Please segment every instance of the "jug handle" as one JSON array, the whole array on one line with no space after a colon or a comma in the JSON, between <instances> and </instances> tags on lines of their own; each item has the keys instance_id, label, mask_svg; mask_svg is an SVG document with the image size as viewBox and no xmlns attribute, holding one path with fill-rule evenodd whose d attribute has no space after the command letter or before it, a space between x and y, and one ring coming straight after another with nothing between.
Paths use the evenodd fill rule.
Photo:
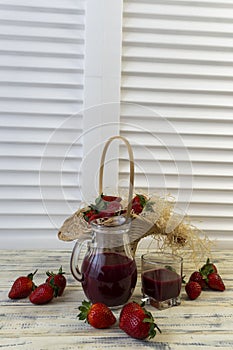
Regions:
<instances>
[{"instance_id":1,"label":"jug handle","mask_svg":"<svg viewBox=\"0 0 233 350\"><path fill-rule=\"evenodd\" d=\"M84 244L92 241L90 239L86 239L80 240L81 239L77 240L73 248L70 261L70 269L72 274L74 278L80 282L84 281L83 280L83 274L82 274L78 265L78 259Z\"/></svg>"}]
</instances>

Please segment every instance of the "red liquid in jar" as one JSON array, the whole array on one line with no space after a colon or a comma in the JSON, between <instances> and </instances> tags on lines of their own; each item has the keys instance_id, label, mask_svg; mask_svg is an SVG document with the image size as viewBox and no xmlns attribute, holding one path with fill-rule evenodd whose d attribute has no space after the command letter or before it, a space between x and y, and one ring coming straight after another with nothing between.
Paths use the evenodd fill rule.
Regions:
<instances>
[{"instance_id":1,"label":"red liquid in jar","mask_svg":"<svg viewBox=\"0 0 233 350\"><path fill-rule=\"evenodd\" d=\"M107 253L94 254L84 258L82 266L83 279L82 286L87 298L93 303L100 302L104 303L108 306L117 306L125 304L131 296L135 287L137 279L137 269L135 261L119 253Z\"/></svg>"},{"instance_id":2,"label":"red liquid in jar","mask_svg":"<svg viewBox=\"0 0 233 350\"><path fill-rule=\"evenodd\" d=\"M180 275L173 271L166 269L160 269L150 270L143 273L142 276L142 287L143 293L150 297L151 297L158 301L164 301L169 299L178 297L180 293L182 280Z\"/></svg>"}]
</instances>

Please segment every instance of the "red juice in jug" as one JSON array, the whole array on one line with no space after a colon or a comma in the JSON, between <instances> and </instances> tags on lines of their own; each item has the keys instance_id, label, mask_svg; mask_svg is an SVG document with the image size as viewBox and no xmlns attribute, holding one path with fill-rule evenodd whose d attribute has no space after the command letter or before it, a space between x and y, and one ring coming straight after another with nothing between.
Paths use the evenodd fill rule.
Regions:
<instances>
[{"instance_id":1,"label":"red juice in jug","mask_svg":"<svg viewBox=\"0 0 233 350\"><path fill-rule=\"evenodd\" d=\"M129 300L134 290L137 279L137 269L135 261L124 255L114 252L105 252L103 253L99 253L88 255L84 258L81 269L83 276L82 286L85 294L92 303L101 302L108 306L123 305Z\"/></svg>"}]
</instances>

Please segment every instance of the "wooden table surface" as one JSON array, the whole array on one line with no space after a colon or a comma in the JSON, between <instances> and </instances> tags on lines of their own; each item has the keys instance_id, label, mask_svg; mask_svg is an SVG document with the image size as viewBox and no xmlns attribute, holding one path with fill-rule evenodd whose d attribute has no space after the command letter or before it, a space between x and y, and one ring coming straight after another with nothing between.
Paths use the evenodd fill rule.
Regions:
<instances>
[{"instance_id":1,"label":"wooden table surface","mask_svg":"<svg viewBox=\"0 0 233 350\"><path fill-rule=\"evenodd\" d=\"M107 349L111 348L118 349L173 349L177 350L198 349L208 350L219 349L233 349L233 251L214 251L212 256L226 285L226 292L203 291L199 298L193 301L188 300L183 287L181 295L182 301L180 306L160 311L148 306L162 331L162 335L158 333L153 340L142 341L131 338L119 329L117 324L110 329L98 330L77 319L78 309L84 297L80 284L73 279L69 269L70 251L43 251L39 250L31 251L7 251L1 250L0 255L1 266L0 276L0 349L32 350L36 349ZM28 299L15 300L13 301L8 298L8 291L16 277L27 274L39 268L34 280L38 285L46 279L45 271L50 270L56 271L62 265L67 274L67 287L62 297L54 299L49 304L41 306L32 305ZM184 262L184 272L188 277L194 268L193 263ZM132 299L136 301L140 301L140 277ZM142 252L137 252L137 263L139 257ZM116 316L120 315L118 310Z\"/></svg>"}]
</instances>

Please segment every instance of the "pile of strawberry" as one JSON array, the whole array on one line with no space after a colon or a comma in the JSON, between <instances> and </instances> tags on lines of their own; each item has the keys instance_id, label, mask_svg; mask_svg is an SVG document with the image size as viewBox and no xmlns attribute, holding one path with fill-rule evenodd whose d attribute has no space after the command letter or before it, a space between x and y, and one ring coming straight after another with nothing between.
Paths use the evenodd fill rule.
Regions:
<instances>
[{"instance_id":1,"label":"pile of strawberry","mask_svg":"<svg viewBox=\"0 0 233 350\"><path fill-rule=\"evenodd\" d=\"M119 322L119 326L125 333L134 338L139 339L153 338L156 334L155 328L157 328L161 334L161 332L158 326L154 323L154 319L151 313L146 310L143 305L139 305L138 303L134 302L130 302L124 305L120 313ZM88 322L92 327L100 329L112 327L116 322L116 318L115 316L109 307L102 303L96 303L92 304L84 300L82 304L79 308L80 312L78 316L80 320L84 320Z\"/></svg>"},{"instance_id":2,"label":"pile of strawberry","mask_svg":"<svg viewBox=\"0 0 233 350\"><path fill-rule=\"evenodd\" d=\"M101 194L100 196L95 199L95 203L89 205L83 213L84 220L89 223L94 220L101 218L111 217L113 216L120 215L126 213L126 209L122 205L122 198L120 197ZM138 215L142 212L148 200L145 196L140 194L136 194L132 201L132 212Z\"/></svg>"},{"instance_id":3,"label":"pile of strawberry","mask_svg":"<svg viewBox=\"0 0 233 350\"><path fill-rule=\"evenodd\" d=\"M37 305L46 304L51 301L54 297L61 296L66 286L66 279L64 275L65 274L62 270L62 265L56 275L52 272L47 271L46 273L47 277L46 281L38 286L38 287L34 284L33 279L34 275L36 274L37 270L33 273L31 273L26 276L21 276L16 279L13 284L7 296L11 299L20 299L29 297L30 302Z\"/></svg>"},{"instance_id":4,"label":"pile of strawberry","mask_svg":"<svg viewBox=\"0 0 233 350\"><path fill-rule=\"evenodd\" d=\"M185 287L186 292L189 298L192 300L196 299L201 294L202 290L210 289L213 290L219 291L223 291L225 290L225 286L223 281L221 277L218 272L217 268L215 264L211 263L209 259L207 259L206 263L203 265L199 271L194 271L191 275L188 282Z\"/></svg>"}]
</instances>

